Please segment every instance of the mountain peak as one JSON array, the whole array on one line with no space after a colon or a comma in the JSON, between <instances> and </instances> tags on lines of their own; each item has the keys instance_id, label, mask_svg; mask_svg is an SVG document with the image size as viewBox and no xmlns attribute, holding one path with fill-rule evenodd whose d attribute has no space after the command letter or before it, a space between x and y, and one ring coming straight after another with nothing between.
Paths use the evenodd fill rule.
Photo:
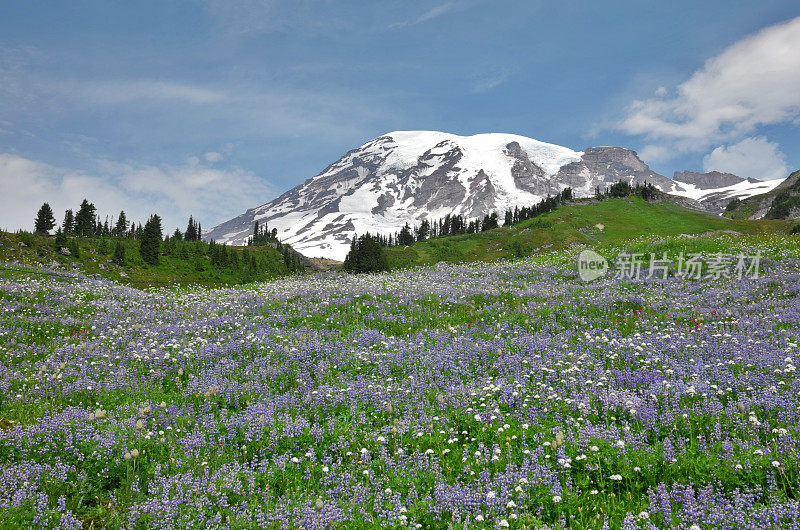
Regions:
<instances>
[{"instance_id":1,"label":"mountain peak","mask_svg":"<svg viewBox=\"0 0 800 530\"><path fill-rule=\"evenodd\" d=\"M256 220L278 230L278 238L309 256L344 259L353 235L367 232L383 234L395 233L406 223L414 225L425 219L433 221L450 214L458 214L470 219L516 207L529 206L570 186L576 197L593 195L597 186L603 188L622 179L635 185L648 182L669 193L680 193L681 184L654 172L632 150L621 147L591 147L582 152L515 134L487 133L464 136L436 131L392 131L372 139L349 151L317 175L271 201L217 226L205 234L206 238L233 244L245 244ZM694 186L685 184L696 195L701 194Z\"/></svg>"},{"instance_id":2,"label":"mountain peak","mask_svg":"<svg viewBox=\"0 0 800 530\"><path fill-rule=\"evenodd\" d=\"M734 185L745 181L745 179L736 175L729 173L714 171L704 173L700 173L689 171L684 171L680 172L676 171L673 176L673 180L693 185L700 189L720 188Z\"/></svg>"}]
</instances>

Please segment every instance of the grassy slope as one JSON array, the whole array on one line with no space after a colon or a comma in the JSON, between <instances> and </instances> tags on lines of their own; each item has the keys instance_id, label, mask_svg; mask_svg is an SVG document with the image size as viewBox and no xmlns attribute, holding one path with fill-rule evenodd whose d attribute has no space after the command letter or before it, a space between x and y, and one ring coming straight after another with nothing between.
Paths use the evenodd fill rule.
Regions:
<instances>
[{"instance_id":1,"label":"grassy slope","mask_svg":"<svg viewBox=\"0 0 800 530\"><path fill-rule=\"evenodd\" d=\"M768 200L770 205L778 195L787 188L779 186L771 191L753 196L742 200L737 207L730 211L725 211L724 216L734 219L740 220L747 219L755 214L758 206L763 200ZM790 186L795 195L797 193L800 182L800 171L795 171L789 175L788 180L795 180Z\"/></svg>"},{"instance_id":2,"label":"grassy slope","mask_svg":"<svg viewBox=\"0 0 800 530\"><path fill-rule=\"evenodd\" d=\"M783 221L739 221L697 213L666 202L652 204L635 197L608 200L593 204L579 204L559 208L555 211L515 225L477 234L441 237L418 243L406 248L397 247L386 249L391 268L431 264L441 261L456 262L489 261L526 255L536 250L565 248L573 244L586 244L594 246L612 245L621 241L645 235L665 236L683 234L698 234L715 230L731 230L747 234L785 233L789 224ZM598 223L606 225L603 231L593 227Z\"/></svg>"},{"instance_id":3,"label":"grassy slope","mask_svg":"<svg viewBox=\"0 0 800 530\"><path fill-rule=\"evenodd\" d=\"M123 268L109 262L113 255L115 240L109 240L106 253L102 253L100 239L78 238L80 257L64 256L54 250L54 238L35 235L22 236L12 233L0 232L0 262L13 262L51 267L57 263L58 268L78 271L88 274L95 274L137 287L156 286L171 283L221 285L241 283L241 277L233 270L211 266L209 258L190 253L190 258L185 260L172 256L161 256L159 266L149 266L142 261L138 251L139 243L134 240L122 240L125 247L126 264ZM256 255L263 268L256 279L264 280L287 274L286 267L280 253L272 247L248 247L248 251ZM22 238L33 244L21 246Z\"/></svg>"}]
</instances>

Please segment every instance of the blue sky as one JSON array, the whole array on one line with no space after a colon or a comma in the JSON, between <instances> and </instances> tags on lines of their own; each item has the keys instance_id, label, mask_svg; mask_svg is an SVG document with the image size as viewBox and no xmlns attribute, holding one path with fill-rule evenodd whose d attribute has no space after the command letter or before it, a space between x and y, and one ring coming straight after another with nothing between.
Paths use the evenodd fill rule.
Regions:
<instances>
[{"instance_id":1,"label":"blue sky","mask_svg":"<svg viewBox=\"0 0 800 530\"><path fill-rule=\"evenodd\" d=\"M193 213L207 228L264 202L314 175L349 149L390 130L431 129L463 134L510 132L578 149L596 145L619 145L635 149L654 170L671 177L673 170L727 170L746 176L774 178L800 166L800 6L796 1L616 2L563 2L454 0L416 1L229 0L134 2L15 2L0 0L0 229L28 228L39 205L47 199L60 216L86 196L105 214L114 215L122 208L138 220L158 212L171 230Z\"/></svg>"}]
</instances>

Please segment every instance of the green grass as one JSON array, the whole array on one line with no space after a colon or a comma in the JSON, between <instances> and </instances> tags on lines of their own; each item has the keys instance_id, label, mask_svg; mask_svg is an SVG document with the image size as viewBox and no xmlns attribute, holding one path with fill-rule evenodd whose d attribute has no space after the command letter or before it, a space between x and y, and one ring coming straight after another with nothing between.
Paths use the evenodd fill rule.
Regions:
<instances>
[{"instance_id":1,"label":"green grass","mask_svg":"<svg viewBox=\"0 0 800 530\"><path fill-rule=\"evenodd\" d=\"M139 255L139 242L131 239L121 239L125 250L126 264L121 267L111 262L117 239L106 238L105 245L100 238L75 238L80 251L79 257L63 255L55 250L53 237L26 233L12 233L0 232L0 262L15 262L27 265L39 265L77 271L89 275L96 275L138 288L174 284L202 284L212 286L221 286L244 283L250 281L263 281L289 274L280 252L271 247L246 247L248 251L256 256L259 267L255 274L244 274L243 269L215 266L202 250L200 244L182 243L188 247L188 259L181 259L176 252L160 256L158 265L153 266L145 263ZM4 270L0 267L0 278L21 272L9 270L7 265ZM240 260L242 247L233 247L239 250Z\"/></svg>"},{"instance_id":2,"label":"green grass","mask_svg":"<svg viewBox=\"0 0 800 530\"><path fill-rule=\"evenodd\" d=\"M756 209L761 203L766 201L770 208L766 215L767 218L785 218L793 206L797 208L798 200L798 193L800 193L800 171L795 171L788 176L787 181L791 182L788 187L779 187L762 194L755 195L744 199L734 208L730 211L726 211L724 215L732 219L748 219L756 213ZM794 179L793 183L790 179Z\"/></svg>"},{"instance_id":3,"label":"green grass","mask_svg":"<svg viewBox=\"0 0 800 530\"><path fill-rule=\"evenodd\" d=\"M718 230L730 230L750 235L788 233L789 225L786 221L740 221L693 212L667 202L649 203L637 197L628 197L608 200L593 204L579 204L561 207L552 212L518 224L476 234L439 237L417 243L409 247L394 247L387 249L388 262L392 269L421 265L430 265L441 261L450 262L492 261L526 256L536 252L559 250L575 246L603 247L641 236L675 236L681 234L696 235ZM594 227L597 223L605 225L603 230Z\"/></svg>"}]
</instances>

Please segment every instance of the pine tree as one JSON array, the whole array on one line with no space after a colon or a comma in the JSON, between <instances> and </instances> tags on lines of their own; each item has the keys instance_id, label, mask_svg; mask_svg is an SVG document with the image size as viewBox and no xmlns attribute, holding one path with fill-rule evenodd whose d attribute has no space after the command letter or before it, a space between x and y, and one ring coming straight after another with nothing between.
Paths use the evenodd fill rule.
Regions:
<instances>
[{"instance_id":1,"label":"pine tree","mask_svg":"<svg viewBox=\"0 0 800 530\"><path fill-rule=\"evenodd\" d=\"M49 232L56 224L52 209L46 201L40 208L35 219L35 232L42 234L48 234Z\"/></svg>"},{"instance_id":2,"label":"pine tree","mask_svg":"<svg viewBox=\"0 0 800 530\"><path fill-rule=\"evenodd\" d=\"M81 204L77 214L75 216L74 227L74 231L77 236L88 237L94 233L94 228L96 206L84 199Z\"/></svg>"},{"instance_id":3,"label":"pine tree","mask_svg":"<svg viewBox=\"0 0 800 530\"><path fill-rule=\"evenodd\" d=\"M414 244L415 239L411 232L410 226L406 223L399 233L398 238L398 244L404 246L409 246Z\"/></svg>"},{"instance_id":4,"label":"pine tree","mask_svg":"<svg viewBox=\"0 0 800 530\"><path fill-rule=\"evenodd\" d=\"M368 233L360 237L354 238L351 244L351 249L346 258L343 267L347 271L357 273L364 273L382 271L388 269L386 257L378 238Z\"/></svg>"},{"instance_id":5,"label":"pine tree","mask_svg":"<svg viewBox=\"0 0 800 530\"><path fill-rule=\"evenodd\" d=\"M114 228L112 231L112 235L119 237L123 237L126 235L128 226L125 211L121 211L117 220Z\"/></svg>"},{"instance_id":6,"label":"pine tree","mask_svg":"<svg viewBox=\"0 0 800 530\"><path fill-rule=\"evenodd\" d=\"M419 228L416 231L417 237L417 241L421 241L425 240L429 237L430 231L430 222L425 218L421 223Z\"/></svg>"},{"instance_id":7,"label":"pine tree","mask_svg":"<svg viewBox=\"0 0 800 530\"><path fill-rule=\"evenodd\" d=\"M140 239L140 254L144 262L150 265L157 265L159 262L159 253L162 240L161 218L157 215L151 215L144 228Z\"/></svg>"},{"instance_id":8,"label":"pine tree","mask_svg":"<svg viewBox=\"0 0 800 530\"><path fill-rule=\"evenodd\" d=\"M192 216L190 215L185 234L185 241L193 241L197 240L197 228Z\"/></svg>"},{"instance_id":9,"label":"pine tree","mask_svg":"<svg viewBox=\"0 0 800 530\"><path fill-rule=\"evenodd\" d=\"M72 233L74 229L74 215L72 209L66 209L64 219L62 223L62 230L65 235L68 235Z\"/></svg>"}]
</instances>

